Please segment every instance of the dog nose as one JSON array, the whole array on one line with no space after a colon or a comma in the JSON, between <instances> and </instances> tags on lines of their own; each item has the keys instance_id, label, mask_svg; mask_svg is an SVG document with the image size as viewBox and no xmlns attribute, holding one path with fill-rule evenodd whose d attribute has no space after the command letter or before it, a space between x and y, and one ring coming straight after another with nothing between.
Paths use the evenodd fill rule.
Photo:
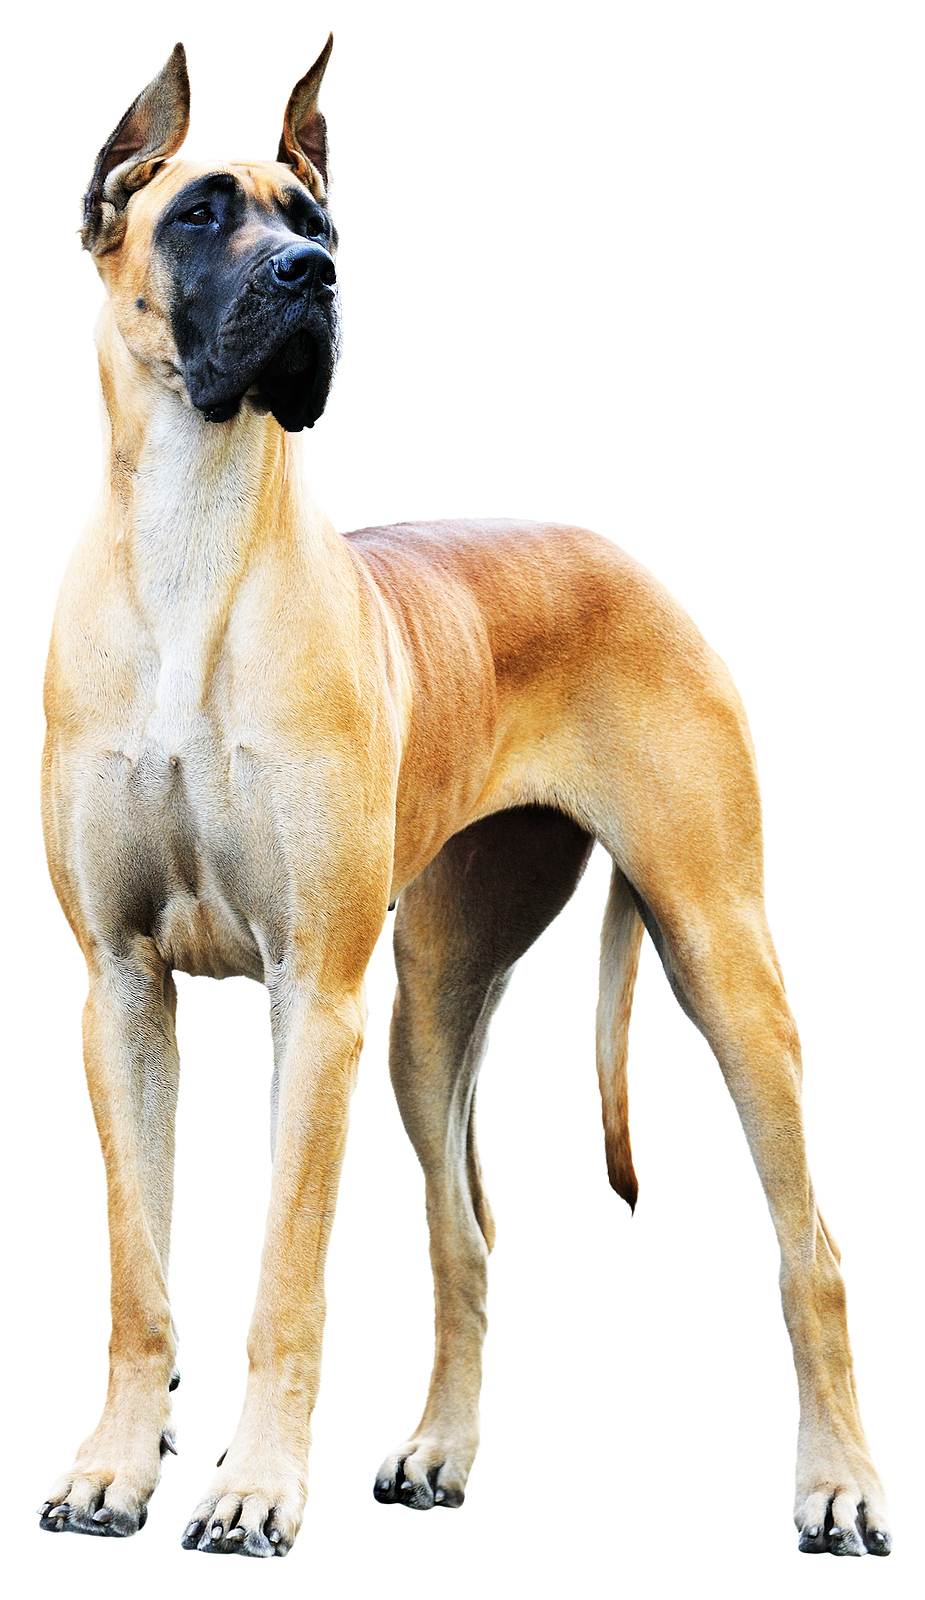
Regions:
<instances>
[{"instance_id":1,"label":"dog nose","mask_svg":"<svg viewBox=\"0 0 925 1600\"><path fill-rule=\"evenodd\" d=\"M334 282L335 270L333 260L323 248L306 242L300 242L290 246L271 259L270 266L274 276L281 283L298 289L313 279L328 286Z\"/></svg>"}]
</instances>

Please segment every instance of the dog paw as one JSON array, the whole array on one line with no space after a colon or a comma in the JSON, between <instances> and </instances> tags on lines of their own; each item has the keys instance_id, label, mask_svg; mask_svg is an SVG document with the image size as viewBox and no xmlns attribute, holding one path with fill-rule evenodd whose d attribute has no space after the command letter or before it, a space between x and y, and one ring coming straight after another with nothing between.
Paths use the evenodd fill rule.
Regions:
<instances>
[{"instance_id":1,"label":"dog paw","mask_svg":"<svg viewBox=\"0 0 925 1600\"><path fill-rule=\"evenodd\" d=\"M305 1481L295 1473L290 1483L273 1472L249 1471L243 1464L236 1472L230 1451L221 1459L225 1470L196 1508L181 1541L184 1548L210 1554L234 1554L258 1558L285 1556L292 1546L300 1526L305 1496Z\"/></svg>"},{"instance_id":2,"label":"dog paw","mask_svg":"<svg viewBox=\"0 0 925 1600\"><path fill-rule=\"evenodd\" d=\"M141 1484L126 1475L113 1475L100 1471L81 1473L77 1469L59 1482L39 1511L40 1526L43 1530L55 1532L68 1531L106 1537L128 1537L144 1527L148 1514L147 1503L158 1479Z\"/></svg>"},{"instance_id":3,"label":"dog paw","mask_svg":"<svg viewBox=\"0 0 925 1600\"><path fill-rule=\"evenodd\" d=\"M53 1532L69 1531L105 1537L129 1537L146 1525L148 1502L159 1481L163 1456L177 1453L166 1394L159 1391L149 1396L134 1396L132 1403L108 1409L96 1430L81 1446L75 1465L56 1484L39 1510L40 1528Z\"/></svg>"},{"instance_id":4,"label":"dog paw","mask_svg":"<svg viewBox=\"0 0 925 1600\"><path fill-rule=\"evenodd\" d=\"M430 1439L412 1439L387 1458L378 1471L373 1489L374 1497L382 1504L402 1504L413 1509L428 1510L438 1506L453 1508L461 1506L465 1497L465 1486L475 1449L462 1451Z\"/></svg>"},{"instance_id":5,"label":"dog paw","mask_svg":"<svg viewBox=\"0 0 925 1600\"><path fill-rule=\"evenodd\" d=\"M796 1516L799 1533L799 1550L804 1553L830 1553L837 1556L889 1555L892 1547L882 1500L866 1502L858 1490L834 1487L817 1490L806 1497Z\"/></svg>"}]
</instances>

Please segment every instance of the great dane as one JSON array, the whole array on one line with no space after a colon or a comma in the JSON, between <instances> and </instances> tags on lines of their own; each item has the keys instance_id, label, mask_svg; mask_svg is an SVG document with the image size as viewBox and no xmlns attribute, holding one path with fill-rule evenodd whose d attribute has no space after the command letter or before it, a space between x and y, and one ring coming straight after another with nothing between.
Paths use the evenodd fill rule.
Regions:
<instances>
[{"instance_id":1,"label":"great dane","mask_svg":"<svg viewBox=\"0 0 925 1600\"><path fill-rule=\"evenodd\" d=\"M436 1357L421 1423L378 1470L376 1499L423 1509L460 1505L476 1449L487 1257L494 1235L473 1133L475 1085L490 1019L516 961L569 899L596 839L614 862L602 940L597 1056L610 1184L633 1207L637 1191L627 1122L626 1039L640 941L648 930L678 1001L711 1045L742 1120L780 1242L783 1310L791 1337L801 1400L795 1516L805 1552L888 1553L887 1512L857 1411L838 1250L818 1211L803 1148L798 1040L763 908L759 791L745 714L726 669L661 585L609 541L574 526L467 522L408 524L339 535L303 487L296 435L322 414L338 353L335 234L327 205L327 134L317 98L332 41L290 97L276 161L211 166L173 160L188 129L189 88L182 46L132 105L99 155L86 200L82 237L109 294L97 331L109 453L106 489L64 579L48 664L44 815L51 878L89 967L84 1033L87 1079L106 1164L112 1269L110 1376L103 1416L40 1510L44 1529L124 1536L142 1527L170 1433L177 1343L166 1288L178 1064L173 973L249 976L269 988L274 1052L272 1185L241 1422L183 1537L187 1549L258 1556L285 1555L301 1523L324 1318L323 1271L364 1024L364 971L392 904L399 982L391 1033L391 1075L405 1125L424 1168L436 1299Z\"/></svg>"}]
</instances>

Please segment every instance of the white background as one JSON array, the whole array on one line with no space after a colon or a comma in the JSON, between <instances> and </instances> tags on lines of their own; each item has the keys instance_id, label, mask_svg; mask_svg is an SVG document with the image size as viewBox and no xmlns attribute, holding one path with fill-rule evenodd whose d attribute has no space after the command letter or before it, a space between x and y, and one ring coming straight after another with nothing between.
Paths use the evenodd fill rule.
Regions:
<instances>
[{"instance_id":1,"label":"white background","mask_svg":"<svg viewBox=\"0 0 925 1600\"><path fill-rule=\"evenodd\" d=\"M8 505L3 735L7 764L4 1142L7 1146L4 1556L17 1595L126 1596L273 1594L331 1596L750 1596L918 1594L922 1542L920 880L917 658L923 365L922 12L913 4L812 0L525 4L162 4L141 9L95 1L66 11L24 6L10 44L3 296ZM776 1288L777 1246L744 1141L712 1057L677 1007L647 944L631 1033L631 1124L642 1195L634 1220L607 1187L592 1048L598 935L607 873L600 852L572 904L523 964L497 1020L480 1092L480 1141L499 1240L491 1265L482 1444L463 1511L422 1517L372 1501L376 1465L417 1422L430 1364L431 1302L421 1178L387 1085L386 1034L393 978L386 936L370 971L371 1015L329 1263L330 1307L306 1523L287 1562L208 1561L179 1549L182 1528L238 1418L268 1176L269 1035L262 989L179 979L183 1054L173 1288L180 1335L179 1459L168 1459L144 1534L126 1543L41 1535L33 1512L100 1412L108 1325L104 1184L78 1053L84 969L46 879L37 816L41 672L57 583L100 474L92 326L102 291L74 233L95 153L126 106L183 37L194 87L190 153L272 157L288 93L332 28L337 41L326 85L345 323L344 355L327 415L305 442L308 473L337 526L458 513L562 517L616 537L671 588L729 664L749 709L764 784L769 912L803 1038L810 1156L821 1205L842 1246L862 1413L895 1512L896 1550L889 1562L800 1558L790 1517L797 1394Z\"/></svg>"}]
</instances>

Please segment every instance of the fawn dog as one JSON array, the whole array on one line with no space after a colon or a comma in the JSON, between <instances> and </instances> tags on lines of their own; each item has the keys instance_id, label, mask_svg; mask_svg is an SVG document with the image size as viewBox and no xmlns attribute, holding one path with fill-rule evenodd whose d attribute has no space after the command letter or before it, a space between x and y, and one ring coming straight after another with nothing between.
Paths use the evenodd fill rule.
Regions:
<instances>
[{"instance_id":1,"label":"fawn dog","mask_svg":"<svg viewBox=\"0 0 925 1600\"><path fill-rule=\"evenodd\" d=\"M327 204L327 139L317 97L332 41L290 97L276 161L210 166L172 160L188 130L189 88L182 46L132 105L100 154L86 199L82 237L108 292L97 335L108 430L107 486L62 586L47 672L44 820L52 881L88 964L85 1067L106 1165L112 1266L111 1374L103 1416L40 1511L43 1528L125 1536L142 1527L171 1434L176 1345L166 1286L178 1064L173 973L251 976L269 988L274 1052L271 1195L240 1425L183 1537L187 1549L258 1556L285 1555L301 1524L324 1316L323 1270L364 1023L364 969L393 903L398 974L390 1065L402 1116L425 1172L436 1302L436 1358L421 1423L378 1470L376 1498L422 1509L460 1505L476 1449L487 1257L494 1235L474 1138L475 1084L491 1016L516 961L569 899L596 839L614 861L602 939L597 1055L610 1184L633 1207L637 1195L627 1123L626 1039L640 940L649 931L679 1003L710 1043L740 1115L780 1242L782 1298L801 1394L795 1517L803 1551L889 1552L885 1504L857 1412L838 1251L817 1209L803 1148L798 1041L763 909L760 810L753 753L743 709L725 668L659 583L606 539L572 526L458 522L336 532L302 487L295 436L323 412L339 344L334 232Z\"/></svg>"}]
</instances>

